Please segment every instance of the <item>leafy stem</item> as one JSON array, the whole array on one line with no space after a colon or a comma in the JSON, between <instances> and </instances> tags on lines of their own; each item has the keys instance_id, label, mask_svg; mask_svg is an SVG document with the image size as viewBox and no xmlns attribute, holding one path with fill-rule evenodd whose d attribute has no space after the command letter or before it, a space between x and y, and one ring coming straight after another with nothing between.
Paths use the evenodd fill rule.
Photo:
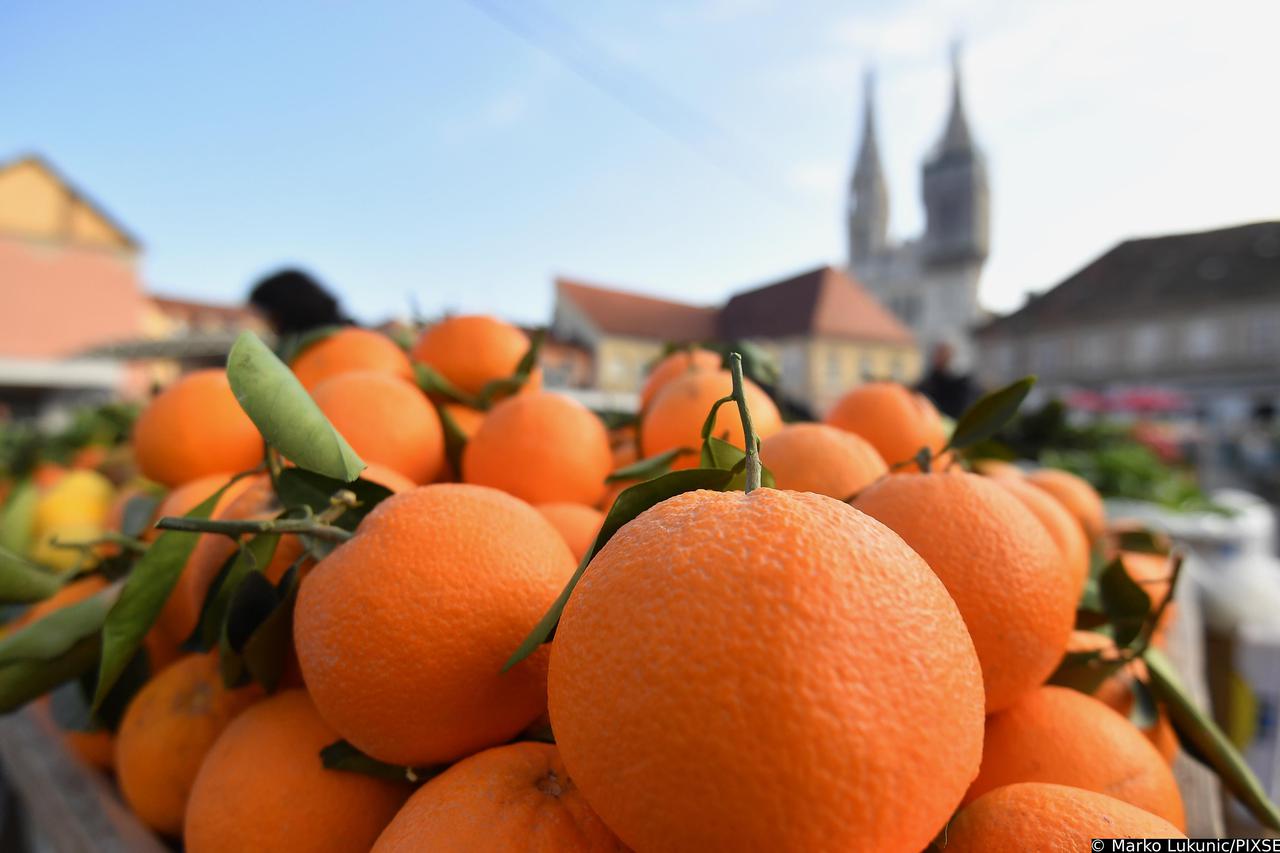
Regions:
<instances>
[{"instance_id":1,"label":"leafy stem","mask_svg":"<svg viewBox=\"0 0 1280 853\"><path fill-rule=\"evenodd\" d=\"M744 447L746 458L744 493L748 493L761 486L761 466L758 441L745 395L742 361L740 353L734 352L730 355L730 370L732 378L732 398L736 404L740 415L744 433Z\"/></svg>"},{"instance_id":2,"label":"leafy stem","mask_svg":"<svg viewBox=\"0 0 1280 853\"><path fill-rule=\"evenodd\" d=\"M318 516L314 518L295 519L283 518L255 520L222 520L181 517L163 517L155 524L158 529L188 532L215 533L235 537L247 534L254 535L264 533L305 534L321 540L337 542L345 542L353 536L352 532L321 521Z\"/></svg>"}]
</instances>

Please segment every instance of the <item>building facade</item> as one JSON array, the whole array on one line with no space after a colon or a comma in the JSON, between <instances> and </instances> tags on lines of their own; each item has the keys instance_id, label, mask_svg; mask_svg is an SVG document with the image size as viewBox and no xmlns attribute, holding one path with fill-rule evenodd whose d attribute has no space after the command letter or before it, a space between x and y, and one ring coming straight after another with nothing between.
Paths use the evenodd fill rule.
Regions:
<instances>
[{"instance_id":1,"label":"building facade","mask_svg":"<svg viewBox=\"0 0 1280 853\"><path fill-rule=\"evenodd\" d=\"M695 306L566 279L558 280L551 334L556 341L581 347L591 355L592 368L589 385L632 404L648 369L668 345L706 341L748 341L774 357L781 374L776 391L786 400L820 414L853 385L873 379L894 379L910 383L919 379L923 359L910 331L843 270L822 267L737 293L722 306Z\"/></svg>"},{"instance_id":2,"label":"building facade","mask_svg":"<svg viewBox=\"0 0 1280 853\"><path fill-rule=\"evenodd\" d=\"M921 167L926 226L922 236L896 242L889 235L890 197L879 149L872 76L866 77L861 139L854 165L847 208L848 266L854 276L911 329L925 352L941 342L952 345L958 367L969 368L973 357L971 330L983 319L977 296L980 278L989 251L990 198L986 159L973 138L963 101L958 53L953 52L952 87L949 111L943 133Z\"/></svg>"},{"instance_id":3,"label":"building facade","mask_svg":"<svg viewBox=\"0 0 1280 853\"><path fill-rule=\"evenodd\" d=\"M993 385L1033 372L1046 392L1064 394L1074 390L1103 391L1152 386L1177 392L1196 407L1238 417L1257 405L1280 403L1280 222L1262 222L1225 229L1131 240L1119 244L1044 293L1031 297L1024 307L977 330L982 380Z\"/></svg>"}]
</instances>

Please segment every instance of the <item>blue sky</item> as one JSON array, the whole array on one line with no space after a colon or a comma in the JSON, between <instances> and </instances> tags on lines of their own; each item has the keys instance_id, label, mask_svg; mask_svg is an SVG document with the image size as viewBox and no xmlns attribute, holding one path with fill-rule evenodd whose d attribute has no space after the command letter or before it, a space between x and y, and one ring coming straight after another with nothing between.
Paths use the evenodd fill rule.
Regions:
<instances>
[{"instance_id":1,"label":"blue sky","mask_svg":"<svg viewBox=\"0 0 1280 853\"><path fill-rule=\"evenodd\" d=\"M365 321L407 312L411 292L423 311L488 311L535 323L548 318L556 272L707 303L745 285L844 257L843 204L858 125L861 68L877 64L881 141L888 168L894 233L908 236L920 227L918 167L945 120L948 41L963 36L969 116L993 173L993 253L980 295L995 310L1014 308L1027 290L1043 289L1121 238L1280 216L1280 113L1272 105L1280 72L1280 4L1263 2L912 0L900 3L761 0L607 3L584 0L437 0L433 2L105 3L9 0L0 17L0 159L33 150L43 153L143 239L143 280L157 292L226 301L241 299L254 278L284 264L303 264L340 292L349 310ZM484 12L533 23L540 49Z\"/></svg>"}]
</instances>

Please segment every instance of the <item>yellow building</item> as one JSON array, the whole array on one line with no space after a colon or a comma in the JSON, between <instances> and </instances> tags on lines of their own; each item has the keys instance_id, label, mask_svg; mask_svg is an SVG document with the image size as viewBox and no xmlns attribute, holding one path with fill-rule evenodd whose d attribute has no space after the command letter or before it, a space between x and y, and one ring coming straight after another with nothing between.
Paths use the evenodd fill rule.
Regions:
<instances>
[{"instance_id":1,"label":"yellow building","mask_svg":"<svg viewBox=\"0 0 1280 853\"><path fill-rule=\"evenodd\" d=\"M739 293L721 307L691 305L561 278L556 283L556 306L551 330L556 339L583 347L593 356L593 386L608 393L635 393L641 385L647 368L667 344L718 340L751 342L773 356L782 371L776 394L819 415L849 388L871 379L893 379L912 384L921 376L922 357L909 330L844 271L822 267Z\"/></svg>"}]
</instances>

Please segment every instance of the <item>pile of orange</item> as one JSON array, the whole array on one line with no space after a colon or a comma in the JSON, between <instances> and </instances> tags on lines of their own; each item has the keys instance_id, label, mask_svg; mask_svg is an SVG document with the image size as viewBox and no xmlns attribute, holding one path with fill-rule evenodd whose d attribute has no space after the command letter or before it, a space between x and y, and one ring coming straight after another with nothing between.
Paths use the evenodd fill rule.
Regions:
<instances>
[{"instance_id":1,"label":"pile of orange","mask_svg":"<svg viewBox=\"0 0 1280 853\"><path fill-rule=\"evenodd\" d=\"M657 362L641 392L637 423L613 430L573 397L543 388L537 370L517 393L490 393L513 374L531 345L524 331L491 317L453 317L427 328L407 351L377 331L343 328L297 352L290 367L324 414L370 467L363 476L394 492L363 516L350 539L328 551L304 536L283 535L270 564L256 567L275 583L293 566L301 575L292 616L293 660L278 689L224 685L217 653L181 653L243 539L201 533L147 641L154 675L133 697L115 734L99 733L125 801L141 821L195 853L234 850L517 851L922 850L937 838L949 850L1066 849L1094 836L1173 837L1185 830L1184 808L1164 751L1127 719L1119 701L1045 685L1067 652L1106 643L1072 631L1093 550L1102 546L1106 523L1096 491L1066 472L993 466L980 476L952 457L942 419L926 399L895 383L870 383L848 392L819 423L786 423L766 391L748 379L743 388L773 487L744 491L688 491L658 503L620 527L584 567L549 642L511 666L510 660L592 550L623 484L605 482L613 470L675 450L673 469L696 468L707 413L734 385L718 354L681 349ZM185 375L153 400L139 419L132 446L140 475L169 489L155 516L183 515L264 458L263 441L237 404L222 370ZM272 520L285 508L270 476L256 472L225 488L211 516L221 521ZM24 625L108 587L103 576L89 573L25 614ZM743 449L747 438L736 406L722 405L710 434ZM1136 558L1129 571L1158 598L1168 594L1156 567ZM341 740L364 764L327 769L319 753Z\"/></svg>"}]
</instances>

